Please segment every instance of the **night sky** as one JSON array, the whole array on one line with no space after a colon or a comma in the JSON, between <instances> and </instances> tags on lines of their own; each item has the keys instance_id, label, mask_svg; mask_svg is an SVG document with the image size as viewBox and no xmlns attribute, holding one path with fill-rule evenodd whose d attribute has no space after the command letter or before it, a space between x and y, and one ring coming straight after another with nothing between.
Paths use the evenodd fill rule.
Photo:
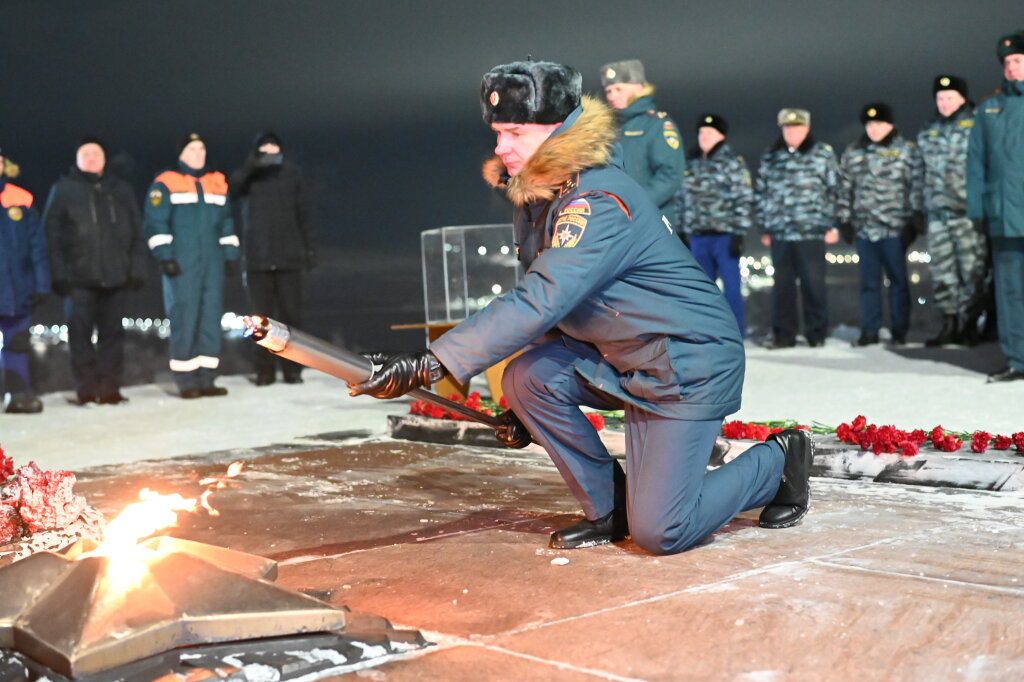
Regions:
<instances>
[{"instance_id":1,"label":"night sky","mask_svg":"<svg viewBox=\"0 0 1024 682\"><path fill-rule=\"evenodd\" d=\"M998 36L1024 27L1020 2L957 1L824 3L819 1L637 2L356 2L176 1L39 2L6 0L0 22L0 147L24 169L20 182L43 199L51 183L73 160L75 141L89 133L106 139L111 168L131 181L141 195L156 172L174 163L174 147L182 134L195 129L207 139L211 163L228 173L240 164L257 130L278 131L290 158L305 168L324 245L361 264L357 277L370 297L394 275L385 260L418 270L419 231L437 226L508 221L510 211L479 179L479 165L493 149L493 138L479 118L478 90L481 75L495 64L532 57L571 64L583 73L585 90L600 93L599 68L608 61L639 57L645 64L659 103L680 125L687 147L694 142L693 120L703 111L715 111L730 120L732 143L755 169L757 156L776 137L775 113L783 105L811 109L814 134L840 150L859 135L858 108L875 99L893 104L898 126L912 136L934 113L930 81L941 71L967 77L975 102L999 85L1001 70L994 53ZM403 281L418 286L418 272Z\"/></svg>"}]
</instances>

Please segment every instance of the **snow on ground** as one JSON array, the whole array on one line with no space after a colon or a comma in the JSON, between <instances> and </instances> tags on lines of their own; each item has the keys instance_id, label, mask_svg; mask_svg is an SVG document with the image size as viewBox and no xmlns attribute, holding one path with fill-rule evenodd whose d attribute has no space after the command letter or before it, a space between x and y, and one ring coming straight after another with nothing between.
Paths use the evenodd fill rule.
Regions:
<instances>
[{"instance_id":1,"label":"snow on ground","mask_svg":"<svg viewBox=\"0 0 1024 682\"><path fill-rule=\"evenodd\" d=\"M277 384L256 388L245 375L227 376L218 381L231 392L227 397L183 401L156 385L129 387L123 392L131 401L124 405L79 407L68 403L63 393L44 396L45 411L38 415L0 415L0 444L19 464L33 460L45 468L79 469L91 466L269 445L327 432L363 430L383 435L388 413L406 413L407 403L349 397L344 382L309 369L302 385ZM758 420L792 418L806 423L814 421L833 426L863 413L872 422L907 428L942 426L958 430L985 430L1007 434L1024 429L1024 382L986 385L984 375L944 363L903 358L880 347L854 348L837 339L830 339L824 348L801 347L770 351L748 343L746 378L742 409L731 418Z\"/></svg>"}]
</instances>

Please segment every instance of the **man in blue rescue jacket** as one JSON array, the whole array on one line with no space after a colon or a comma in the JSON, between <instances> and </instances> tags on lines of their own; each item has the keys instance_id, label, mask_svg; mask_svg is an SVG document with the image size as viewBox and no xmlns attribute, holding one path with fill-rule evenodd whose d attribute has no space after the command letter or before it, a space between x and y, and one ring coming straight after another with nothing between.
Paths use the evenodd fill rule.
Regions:
<instances>
[{"instance_id":1,"label":"man in blue rescue jacket","mask_svg":"<svg viewBox=\"0 0 1024 682\"><path fill-rule=\"evenodd\" d=\"M643 188L612 162L614 115L603 103L581 95L580 73L561 64L526 61L497 66L484 76L481 91L483 117L497 136L496 157L485 163L484 176L513 202L518 256L526 271L519 285L433 342L429 350L389 356L368 382L351 387L352 393L391 399L449 374L461 382L524 347L506 369L502 385L511 407L496 435L506 444L519 447L529 442L524 429L545 448L586 514L585 520L551 534L551 547L564 549L608 543L631 533L635 544L658 555L680 552L720 528L741 511L764 506L760 525L773 528L794 525L806 514L811 447L807 432L787 430L705 476L708 457L724 417L739 408L744 369L744 350L734 314ZM627 453L625 476L579 408L625 409Z\"/></svg>"}]
</instances>

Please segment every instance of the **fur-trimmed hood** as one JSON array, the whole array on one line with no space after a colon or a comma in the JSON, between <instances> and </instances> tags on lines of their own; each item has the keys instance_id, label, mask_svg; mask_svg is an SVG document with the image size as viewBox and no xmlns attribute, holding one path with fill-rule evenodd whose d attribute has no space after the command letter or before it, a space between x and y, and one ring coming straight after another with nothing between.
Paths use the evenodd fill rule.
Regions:
<instances>
[{"instance_id":1,"label":"fur-trimmed hood","mask_svg":"<svg viewBox=\"0 0 1024 682\"><path fill-rule=\"evenodd\" d=\"M593 167L607 164L612 159L612 148L616 139L615 117L611 109L593 97L583 96L581 102L582 111L577 119L564 129L559 129L543 142L517 175L510 178L504 165L499 157L495 156L485 162L482 173L485 180L492 186L503 190L510 201L516 206L552 200L561 185L577 172Z\"/></svg>"}]
</instances>

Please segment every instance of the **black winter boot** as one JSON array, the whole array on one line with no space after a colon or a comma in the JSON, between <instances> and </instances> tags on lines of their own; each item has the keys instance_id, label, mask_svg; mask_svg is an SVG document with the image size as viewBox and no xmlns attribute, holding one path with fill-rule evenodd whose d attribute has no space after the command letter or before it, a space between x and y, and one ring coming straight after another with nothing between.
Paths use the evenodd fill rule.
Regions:
<instances>
[{"instance_id":1,"label":"black winter boot","mask_svg":"<svg viewBox=\"0 0 1024 682\"><path fill-rule=\"evenodd\" d=\"M957 315L944 315L941 329L935 337L926 340L925 345L928 347L936 347L953 344L959 344L960 340L960 335L958 327L958 319Z\"/></svg>"},{"instance_id":2,"label":"black winter boot","mask_svg":"<svg viewBox=\"0 0 1024 682\"><path fill-rule=\"evenodd\" d=\"M778 529L796 525L807 513L809 506L809 478L813 455L812 441L808 432L800 429L791 429L769 436L769 439L777 442L784 452L785 460L782 481L775 497L762 511L759 518L759 525L764 528Z\"/></svg>"},{"instance_id":3,"label":"black winter boot","mask_svg":"<svg viewBox=\"0 0 1024 682\"><path fill-rule=\"evenodd\" d=\"M626 477L621 465L616 459L613 470L614 484L614 509L603 517L594 521L584 520L555 532L551 534L549 546L555 549L572 549L596 546L624 540L629 533L628 527L627 510Z\"/></svg>"}]
</instances>

